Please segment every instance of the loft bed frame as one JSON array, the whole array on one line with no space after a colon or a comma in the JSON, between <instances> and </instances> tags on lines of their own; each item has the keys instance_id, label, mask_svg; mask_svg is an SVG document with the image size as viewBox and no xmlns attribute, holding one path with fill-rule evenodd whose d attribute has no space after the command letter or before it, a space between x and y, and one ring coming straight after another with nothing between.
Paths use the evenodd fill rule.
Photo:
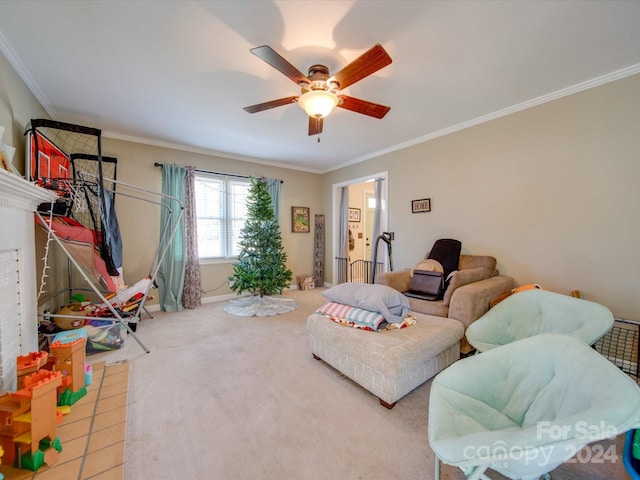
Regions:
<instances>
[{"instance_id":1,"label":"loft bed frame","mask_svg":"<svg viewBox=\"0 0 640 480\"><path fill-rule=\"evenodd\" d=\"M101 155L101 133L98 129L43 119L32 120L26 130L27 146L26 175L42 187L56 191L59 199L49 204L42 204L36 213L36 222L48 233L40 295L45 282L49 245L54 242L68 259L68 287L47 296L47 301L66 293L71 300L74 291L92 291L100 302L92 302L100 312L100 316L83 316L84 320L110 321L121 324L147 354L149 350L130 326L139 322L143 311L152 318L145 305L150 296L150 290L155 287L158 273L184 212L184 206L177 198L116 180L116 159ZM136 299L137 307L130 311L120 308L120 304L128 299L130 288L124 286L121 244L115 209L116 196L157 207L169 218L176 218L176 222L167 222L160 236L146 277L138 282L141 286ZM79 317L47 312L38 315L47 319ZM84 282L84 288L74 285L72 273L75 268ZM88 255L77 255L80 247L93 253ZM78 236L75 241L70 241L69 230Z\"/></svg>"}]
</instances>

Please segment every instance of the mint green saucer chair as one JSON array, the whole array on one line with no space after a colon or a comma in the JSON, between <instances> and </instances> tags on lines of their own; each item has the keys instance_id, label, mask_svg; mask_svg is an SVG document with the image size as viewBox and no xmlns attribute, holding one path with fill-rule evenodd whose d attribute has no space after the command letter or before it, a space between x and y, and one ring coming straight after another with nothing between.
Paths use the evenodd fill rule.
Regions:
<instances>
[{"instance_id":1,"label":"mint green saucer chair","mask_svg":"<svg viewBox=\"0 0 640 480\"><path fill-rule=\"evenodd\" d=\"M610 310L601 304L545 290L532 289L515 293L499 303L468 327L465 334L468 341L479 353L521 339L544 333L564 333L573 335L587 344L592 345L612 328L615 319Z\"/></svg>"},{"instance_id":2,"label":"mint green saucer chair","mask_svg":"<svg viewBox=\"0 0 640 480\"><path fill-rule=\"evenodd\" d=\"M640 389L633 380L580 339L567 334L545 333L508 344L458 361L436 376L431 387L429 405L429 443L436 456L435 480L440 479L440 462L461 468L470 480L490 479L488 471L493 470L511 479L531 480L543 477L574 455L585 445L622 434L640 425Z\"/></svg>"}]
</instances>

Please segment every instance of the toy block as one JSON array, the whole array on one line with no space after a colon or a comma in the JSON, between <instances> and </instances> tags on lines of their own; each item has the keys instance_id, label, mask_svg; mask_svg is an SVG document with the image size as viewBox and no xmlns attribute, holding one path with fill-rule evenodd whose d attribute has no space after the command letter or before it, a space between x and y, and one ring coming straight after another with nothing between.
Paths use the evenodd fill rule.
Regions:
<instances>
[{"instance_id":1,"label":"toy block","mask_svg":"<svg viewBox=\"0 0 640 480\"><path fill-rule=\"evenodd\" d=\"M17 464L18 468L26 467L35 470L43 464L45 458L54 463L59 456L55 453L46 453L39 447L43 443L54 447L58 452L62 449L56 434L59 421L57 410L57 390L62 382L63 375L59 372L42 369L23 378L23 388L15 392L8 393L0 397L0 420L2 424L0 431L0 447L4 449L4 460Z\"/></svg>"},{"instance_id":2,"label":"toy block","mask_svg":"<svg viewBox=\"0 0 640 480\"><path fill-rule=\"evenodd\" d=\"M51 370L63 373L64 378L58 391L59 395L58 400L58 405L72 405L86 394L85 375L86 333L86 329L82 328L74 331L60 332L65 335L60 337L56 336L50 346L51 355L54 359Z\"/></svg>"},{"instance_id":3,"label":"toy block","mask_svg":"<svg viewBox=\"0 0 640 480\"><path fill-rule=\"evenodd\" d=\"M48 358L48 353L44 351L33 352L23 356L19 356L16 358L17 376L17 388L20 389L24 386L24 379L26 376L36 372L46 366Z\"/></svg>"}]
</instances>

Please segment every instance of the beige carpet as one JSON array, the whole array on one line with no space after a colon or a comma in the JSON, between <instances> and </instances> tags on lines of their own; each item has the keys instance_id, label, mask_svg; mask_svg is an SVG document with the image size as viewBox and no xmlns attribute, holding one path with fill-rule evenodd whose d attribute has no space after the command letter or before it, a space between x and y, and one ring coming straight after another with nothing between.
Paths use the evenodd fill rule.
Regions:
<instances>
[{"instance_id":1,"label":"beige carpet","mask_svg":"<svg viewBox=\"0 0 640 480\"><path fill-rule=\"evenodd\" d=\"M306 317L325 301L319 290L286 292L287 296L298 300L299 308L295 312L275 317L257 318L234 317L223 312L224 302L204 305L197 309L172 314L154 313L155 318L142 321L138 328L138 335L152 352L146 355L131 338L122 350L94 356L96 360L114 361L126 359L130 361L129 411L126 449L125 478L129 480L177 478L193 480L232 479L312 479L433 479L433 455L427 440L429 381L400 400L393 410L382 408L374 396L322 362L314 360L309 352L306 334ZM622 464L622 436L616 441L601 442L601 449L618 454L617 462L606 459L598 464L598 450L593 449L575 463L563 465L552 474L553 480L602 479L628 479ZM443 466L442 479L463 479L462 473L456 468Z\"/></svg>"}]
</instances>

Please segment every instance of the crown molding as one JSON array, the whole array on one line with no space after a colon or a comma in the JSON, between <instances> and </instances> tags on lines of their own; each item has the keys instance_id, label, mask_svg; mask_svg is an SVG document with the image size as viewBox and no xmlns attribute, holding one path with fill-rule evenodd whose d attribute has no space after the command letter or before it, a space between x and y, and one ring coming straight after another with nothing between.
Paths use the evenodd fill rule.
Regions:
<instances>
[{"instance_id":1,"label":"crown molding","mask_svg":"<svg viewBox=\"0 0 640 480\"><path fill-rule=\"evenodd\" d=\"M425 135L342 163L328 169L322 170L300 167L279 162L262 161L257 158L247 157L216 151L168 142L104 131L101 132L105 137L153 146L242 161L317 174L323 174L422 143L505 116L577 93L636 74L640 73L640 62L594 78L511 106ZM56 112L0 31L0 50L4 55L51 118L57 120Z\"/></svg>"},{"instance_id":2,"label":"crown molding","mask_svg":"<svg viewBox=\"0 0 640 480\"><path fill-rule=\"evenodd\" d=\"M514 105L434 132L423 136L353 160L337 166L330 171L349 166L360 162L422 143L496 119L580 92L640 73L640 63L638 63L591 79Z\"/></svg>"},{"instance_id":3,"label":"crown molding","mask_svg":"<svg viewBox=\"0 0 640 480\"><path fill-rule=\"evenodd\" d=\"M175 143L122 134L115 132L102 130L102 136L108 138L152 146L205 155L210 156L214 156L226 159L236 160L291 170L317 174L324 173L316 169L311 169L278 162L263 161L258 158L236 155L226 152L217 151L204 148L193 147Z\"/></svg>"},{"instance_id":4,"label":"crown molding","mask_svg":"<svg viewBox=\"0 0 640 480\"><path fill-rule=\"evenodd\" d=\"M58 119L55 111L40 88L33 79L28 71L24 66L4 36L0 33L0 50L4 55L26 85L51 118L55 120Z\"/></svg>"}]
</instances>

